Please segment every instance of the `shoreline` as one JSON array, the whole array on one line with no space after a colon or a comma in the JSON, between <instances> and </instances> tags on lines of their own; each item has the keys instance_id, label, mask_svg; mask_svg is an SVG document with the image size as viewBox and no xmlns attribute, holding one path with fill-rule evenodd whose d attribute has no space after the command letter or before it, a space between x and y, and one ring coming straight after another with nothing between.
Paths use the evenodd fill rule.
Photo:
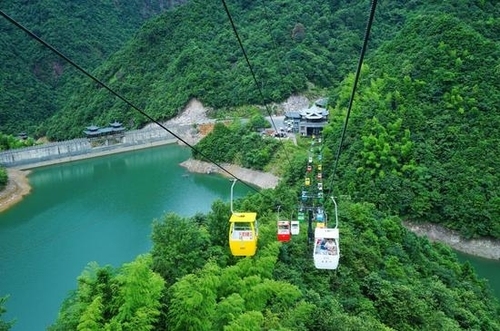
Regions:
<instances>
[{"instance_id":1,"label":"shoreline","mask_svg":"<svg viewBox=\"0 0 500 331\"><path fill-rule=\"evenodd\" d=\"M405 221L401 224L406 228L418 236L425 236L432 242L438 242L443 243L460 252L470 255L492 260L500 260L500 240L484 238L480 239L465 239L459 235L459 233L453 230L448 229L436 224L428 223L416 223Z\"/></svg>"},{"instance_id":2,"label":"shoreline","mask_svg":"<svg viewBox=\"0 0 500 331\"><path fill-rule=\"evenodd\" d=\"M27 195L31 192L31 187L29 183L28 176L31 171L26 171L18 169L7 168L8 182L6 186L0 193L0 212L4 211L18 203Z\"/></svg>"},{"instance_id":3,"label":"shoreline","mask_svg":"<svg viewBox=\"0 0 500 331\"><path fill-rule=\"evenodd\" d=\"M155 142L123 147L118 147L112 150L102 151L97 150L90 154L59 159L44 162L34 163L12 168L6 168L10 180L4 190L0 191L0 213L21 201L31 190L28 178L31 169L61 163L65 163L87 158L97 157L175 143L182 145L176 138L171 140ZM446 244L458 251L475 256L495 260L500 260L500 240L494 240L485 238L468 240L460 237L458 233L435 224L427 223L421 223L401 222L404 227L419 236L426 236L431 242L436 241ZM278 184L280 178L269 173L248 169L225 163L221 165L232 174L242 181L263 189L275 188ZM204 106L198 100L193 99L179 115L163 124L170 125L191 125L195 122L199 125L206 123L213 124L213 120L207 118ZM226 177L231 177L226 172L211 163L189 159L179 164L190 172L207 174L216 173ZM182 138L194 145L207 133L205 129L200 132L187 134ZM282 105L284 109L292 110L301 106L304 100L291 97L288 102Z\"/></svg>"},{"instance_id":4,"label":"shoreline","mask_svg":"<svg viewBox=\"0 0 500 331\"><path fill-rule=\"evenodd\" d=\"M500 240L486 239L463 239L456 231L450 230L438 225L429 223L415 223L406 221L401 223L404 227L418 236L425 236L432 242L441 242L460 252L474 256L494 260L500 260ZM4 190L0 191L0 213L17 204L27 195L31 192L31 187L29 183L28 177L31 171L17 168L6 168L9 178L8 183ZM271 189L277 187L280 178L269 173L244 168L231 164L225 164L221 165L241 180L262 189ZM231 177L226 173L211 163L195 160L191 158L179 164L190 172L196 173L207 174L215 173L227 177ZM142 149L137 147L132 149L109 151L108 155L138 149ZM142 146L143 148L154 147L150 145ZM61 163L71 161L59 161ZM96 155L92 157L103 156L101 155ZM29 168L36 168L33 165ZM38 166L45 166L46 164Z\"/></svg>"},{"instance_id":5,"label":"shoreline","mask_svg":"<svg viewBox=\"0 0 500 331\"><path fill-rule=\"evenodd\" d=\"M31 186L28 179L28 175L30 174L32 169L58 164L62 164L85 159L96 158L104 156L138 150L170 144L178 143L178 139L171 139L173 140L168 140L124 147L118 147L114 149L103 151L97 151L93 153L61 158L47 161L32 163L15 167L5 168L9 178L6 187L0 191L0 213L10 208L22 200L27 195L31 192Z\"/></svg>"},{"instance_id":6,"label":"shoreline","mask_svg":"<svg viewBox=\"0 0 500 331\"><path fill-rule=\"evenodd\" d=\"M223 163L221 166L236 177L245 182L263 189L271 189L276 187L279 181L279 177L269 173L254 170L240 167L233 164ZM183 167L190 171L188 172L206 174L216 173L226 177L230 177L228 173L211 163L190 158L179 164Z\"/></svg>"}]
</instances>

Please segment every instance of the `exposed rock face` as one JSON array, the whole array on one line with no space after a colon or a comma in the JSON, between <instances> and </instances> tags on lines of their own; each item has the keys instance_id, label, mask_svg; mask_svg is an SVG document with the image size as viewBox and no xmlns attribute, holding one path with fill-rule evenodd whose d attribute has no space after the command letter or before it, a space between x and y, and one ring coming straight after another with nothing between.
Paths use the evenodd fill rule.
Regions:
<instances>
[{"instance_id":1,"label":"exposed rock face","mask_svg":"<svg viewBox=\"0 0 500 331\"><path fill-rule=\"evenodd\" d=\"M404 222L403 224L406 228L420 236L426 236L431 241L440 242L444 243L457 250L468 254L486 258L500 260L500 240L484 239L472 239L470 240L462 238L458 233L435 224L425 223L420 223Z\"/></svg>"},{"instance_id":2,"label":"exposed rock face","mask_svg":"<svg viewBox=\"0 0 500 331\"><path fill-rule=\"evenodd\" d=\"M225 163L220 165L239 179L245 182L256 186L263 189L274 188L278 185L279 178L271 174L254 170L244 168L234 165ZM183 162L180 165L186 168L188 171L198 173L217 173L230 178L230 175L212 163L191 159Z\"/></svg>"}]
</instances>

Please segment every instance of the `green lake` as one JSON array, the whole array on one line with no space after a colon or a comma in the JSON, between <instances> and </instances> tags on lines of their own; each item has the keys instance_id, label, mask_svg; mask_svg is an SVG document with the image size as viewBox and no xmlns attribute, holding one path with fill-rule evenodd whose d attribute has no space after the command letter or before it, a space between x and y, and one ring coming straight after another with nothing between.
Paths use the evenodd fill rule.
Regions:
<instances>
[{"instance_id":1,"label":"green lake","mask_svg":"<svg viewBox=\"0 0 500 331\"><path fill-rule=\"evenodd\" d=\"M183 216L191 216L198 212L208 212L213 202L218 199L229 201L231 184L229 180L220 176L188 173L178 164L190 157L190 149L174 145L160 147L90 159L36 169L28 176L33 191L14 207L0 214L0 296L11 294L6 306L8 312L3 316L4 320L18 319L11 331L30 331L43 330L55 321L59 307L69 291L76 288L76 280L88 263L94 261L102 265L118 266L151 249L151 221L167 212L174 212ZM238 183L235 187L235 197L240 197L250 192L250 188Z\"/></svg>"},{"instance_id":2,"label":"green lake","mask_svg":"<svg viewBox=\"0 0 500 331\"><path fill-rule=\"evenodd\" d=\"M147 252L151 247L151 221L170 211L183 216L191 216L198 212L208 212L215 199L229 201L231 181L220 176L188 173L178 164L190 157L190 149L175 145L171 145L35 169L29 177L33 192L14 207L0 214L0 296L11 294L6 306L5 320L18 319L11 331L32 331L43 330L55 321L59 308L69 291L76 288L76 280L88 263L94 260L101 265L109 264L116 267L132 260L139 254ZM500 262L459 255L461 260L469 259L481 277L488 278L497 297L500 297ZM251 191L246 185L235 185L235 196L240 198Z\"/></svg>"}]
</instances>

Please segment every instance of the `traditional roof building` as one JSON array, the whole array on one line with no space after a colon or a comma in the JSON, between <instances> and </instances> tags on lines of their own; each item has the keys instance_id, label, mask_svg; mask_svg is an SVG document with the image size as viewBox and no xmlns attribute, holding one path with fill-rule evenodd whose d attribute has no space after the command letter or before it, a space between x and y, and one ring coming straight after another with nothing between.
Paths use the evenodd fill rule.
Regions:
<instances>
[{"instance_id":1,"label":"traditional roof building","mask_svg":"<svg viewBox=\"0 0 500 331\"><path fill-rule=\"evenodd\" d=\"M101 128L97 126L94 125L88 126L84 132L86 134L87 138L93 138L112 135L121 134L125 131L121 123L114 121L116 122L110 123L108 127Z\"/></svg>"},{"instance_id":2,"label":"traditional roof building","mask_svg":"<svg viewBox=\"0 0 500 331\"><path fill-rule=\"evenodd\" d=\"M95 125L88 126L84 132L86 136L91 142L93 146L105 146L122 142L124 134L125 129L120 122L114 121L116 122L110 123L108 127L101 128Z\"/></svg>"},{"instance_id":3,"label":"traditional roof building","mask_svg":"<svg viewBox=\"0 0 500 331\"><path fill-rule=\"evenodd\" d=\"M321 132L323 128L328 122L328 118L329 112L327 109L327 105L328 99L324 98L316 101L310 108L302 110L298 112L294 112L290 111L285 113L285 121L291 122L293 132L299 133L303 136L317 135Z\"/></svg>"}]
</instances>

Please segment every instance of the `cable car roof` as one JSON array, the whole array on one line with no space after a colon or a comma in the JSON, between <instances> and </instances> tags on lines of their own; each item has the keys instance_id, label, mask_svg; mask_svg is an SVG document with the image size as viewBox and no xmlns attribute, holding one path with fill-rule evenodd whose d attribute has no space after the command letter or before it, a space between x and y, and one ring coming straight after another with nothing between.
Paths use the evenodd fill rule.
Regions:
<instances>
[{"instance_id":1,"label":"cable car roof","mask_svg":"<svg viewBox=\"0 0 500 331\"><path fill-rule=\"evenodd\" d=\"M339 230L338 228L334 228L316 227L315 230L315 237L320 238L339 238Z\"/></svg>"},{"instance_id":2,"label":"cable car roof","mask_svg":"<svg viewBox=\"0 0 500 331\"><path fill-rule=\"evenodd\" d=\"M243 222L255 222L257 214L256 212L244 212L240 213L233 213L229 221L230 223Z\"/></svg>"}]
</instances>

